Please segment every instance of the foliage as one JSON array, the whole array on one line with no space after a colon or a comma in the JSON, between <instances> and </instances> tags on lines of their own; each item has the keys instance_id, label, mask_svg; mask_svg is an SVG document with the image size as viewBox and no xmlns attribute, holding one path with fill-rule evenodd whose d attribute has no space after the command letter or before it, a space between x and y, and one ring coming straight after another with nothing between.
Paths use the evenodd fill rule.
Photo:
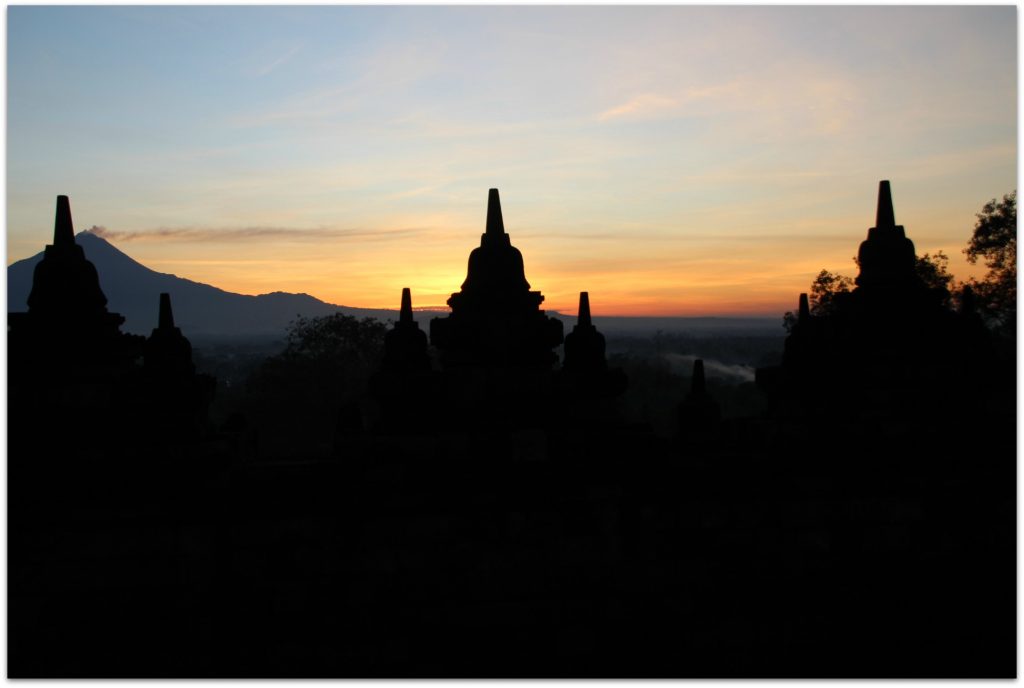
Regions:
<instances>
[{"instance_id":1,"label":"foliage","mask_svg":"<svg viewBox=\"0 0 1024 688\"><path fill-rule=\"evenodd\" d=\"M954 277L948 270L949 257L940 250L933 256L928 253L921 256L916 257L916 272L926 286L932 289L943 289L949 292L954 291Z\"/></svg>"},{"instance_id":2,"label":"foliage","mask_svg":"<svg viewBox=\"0 0 1024 688\"><path fill-rule=\"evenodd\" d=\"M810 314L816 316L826 316L834 311L837 295L850 292L854 286L854 280L850 277L822 269L812 283L808 296ZM784 314L783 319L783 325L787 331L791 331L797 320L797 313L791 311Z\"/></svg>"},{"instance_id":3,"label":"foliage","mask_svg":"<svg viewBox=\"0 0 1024 688\"><path fill-rule=\"evenodd\" d=\"M974 263L980 258L984 259L986 264L991 270L1016 272L1016 191L1004 196L1002 201L992 200L984 206L982 212L977 215L978 220L972 237L964 251L969 262Z\"/></svg>"},{"instance_id":4,"label":"foliage","mask_svg":"<svg viewBox=\"0 0 1024 688\"><path fill-rule=\"evenodd\" d=\"M1001 201L993 199L983 207L982 212L978 214L973 235L964 251L968 261L974 264L981 258L989 269L983 280L972 279L967 283L975 293L979 310L988 323L998 332L1009 338L1015 338L1016 322L1016 191L1004 196Z\"/></svg>"},{"instance_id":5,"label":"foliage","mask_svg":"<svg viewBox=\"0 0 1024 688\"><path fill-rule=\"evenodd\" d=\"M849 293L856 283L853 278L837 273L833 273L823 269L816 277L811 286L808 297L810 313L814 316L827 316L835 310L837 298L841 294ZM916 272L928 288L941 289L952 292L954 276L948 271L948 256L939 250L934 256L928 253L916 258ZM797 320L797 313L790 311L783 315L783 325L787 331L791 331Z\"/></svg>"},{"instance_id":6,"label":"foliage","mask_svg":"<svg viewBox=\"0 0 1024 688\"><path fill-rule=\"evenodd\" d=\"M278 355L267 358L249 379L247 386L248 412L263 435L261 453L280 457L329 451L341 409L347 404L354 404L364 392L368 379L378 366L383 353L384 336L388 329L387 324L368 318L361 319L338 313L328 316L311 318L299 317L289 325L284 350Z\"/></svg>"},{"instance_id":7,"label":"foliage","mask_svg":"<svg viewBox=\"0 0 1024 688\"><path fill-rule=\"evenodd\" d=\"M809 305L811 314L815 316L826 316L835 310L836 296L850 292L854 286L854 279L837 273L831 273L826 270L822 270L812 283L809 295Z\"/></svg>"},{"instance_id":8,"label":"foliage","mask_svg":"<svg viewBox=\"0 0 1024 688\"><path fill-rule=\"evenodd\" d=\"M306 359L331 365L355 368L366 368L376 365L383 350L383 341L388 328L386 324L370 318L360 319L339 313L327 316L308 318L300 316L290 324L286 337L286 346L281 356L287 359Z\"/></svg>"},{"instance_id":9,"label":"foliage","mask_svg":"<svg viewBox=\"0 0 1024 688\"><path fill-rule=\"evenodd\" d=\"M959 291L954 282L954 276L949 272L948 267L949 257L940 250L933 256L928 253L921 256L916 257L916 272L927 288L941 293L943 306L950 307L952 299L959 299Z\"/></svg>"}]
</instances>

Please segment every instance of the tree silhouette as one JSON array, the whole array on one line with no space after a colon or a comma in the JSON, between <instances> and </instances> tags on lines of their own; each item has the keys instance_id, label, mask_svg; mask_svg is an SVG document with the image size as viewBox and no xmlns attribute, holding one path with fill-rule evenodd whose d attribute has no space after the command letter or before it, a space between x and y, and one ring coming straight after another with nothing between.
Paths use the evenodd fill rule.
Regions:
<instances>
[{"instance_id":1,"label":"tree silhouette","mask_svg":"<svg viewBox=\"0 0 1024 688\"><path fill-rule=\"evenodd\" d=\"M916 257L916 272L928 288L936 289L944 289L950 292L954 290L953 282L954 277L948 270L948 257L941 249L933 256L929 253Z\"/></svg>"},{"instance_id":2,"label":"tree silhouette","mask_svg":"<svg viewBox=\"0 0 1024 688\"><path fill-rule=\"evenodd\" d=\"M327 316L309 318L299 317L289 326L284 351L269 358L253 373L247 384L247 407L263 439L262 452L283 454L322 453L332 447L334 427L342 405L354 403L364 393L369 377L378 366L383 352L384 337L389 327L385 323L369 318L362 319L338 313Z\"/></svg>"},{"instance_id":3,"label":"tree silhouette","mask_svg":"<svg viewBox=\"0 0 1024 688\"><path fill-rule=\"evenodd\" d=\"M809 293L810 314L816 316L826 316L833 312L835 305L835 299L838 294L850 292L854 286L853 278L826 270L822 269L812 283ZM783 315L783 325L787 331L791 331L797 320L796 312L789 311Z\"/></svg>"},{"instance_id":4,"label":"tree silhouette","mask_svg":"<svg viewBox=\"0 0 1024 688\"><path fill-rule=\"evenodd\" d=\"M993 199L984 206L978 218L973 235L964 251L968 261L974 265L981 258L989 269L983 280L972 279L967 283L974 291L981 314L993 329L1008 338L1016 338L1016 191L1005 195L1001 201Z\"/></svg>"},{"instance_id":5,"label":"tree silhouette","mask_svg":"<svg viewBox=\"0 0 1024 688\"><path fill-rule=\"evenodd\" d=\"M831 273L826 270L822 270L813 281L809 294L810 313L814 316L824 316L830 314L835 309L835 300L837 295L851 291L854 285L854 279L837 273Z\"/></svg>"},{"instance_id":6,"label":"tree silhouette","mask_svg":"<svg viewBox=\"0 0 1024 688\"><path fill-rule=\"evenodd\" d=\"M851 291L855 285L854 278L822 269L811 284L809 295L810 315L822 317L830 315L835 309L837 296ZM916 258L915 268L918 275L928 288L944 290L949 293L953 292L953 276L948 270L948 256L940 250L933 255L926 253ZM783 326L790 332L797 319L797 313L790 311L783 315ZM948 295L943 301L948 304L949 300Z\"/></svg>"}]
</instances>

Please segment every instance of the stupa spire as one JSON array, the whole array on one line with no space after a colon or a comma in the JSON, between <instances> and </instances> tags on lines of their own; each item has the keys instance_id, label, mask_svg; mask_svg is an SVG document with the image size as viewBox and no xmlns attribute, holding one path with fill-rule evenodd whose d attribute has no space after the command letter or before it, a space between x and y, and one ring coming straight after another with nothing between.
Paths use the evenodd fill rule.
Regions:
<instances>
[{"instance_id":1,"label":"stupa spire","mask_svg":"<svg viewBox=\"0 0 1024 688\"><path fill-rule=\"evenodd\" d=\"M592 325L589 298L589 293L584 291L580 292L577 325L583 327L588 327Z\"/></svg>"},{"instance_id":2,"label":"stupa spire","mask_svg":"<svg viewBox=\"0 0 1024 688\"><path fill-rule=\"evenodd\" d=\"M510 241L504 227L498 189L489 190L486 228L480 239L480 245L470 253L466 277L459 292L452 294L447 303L453 310L448 317L431 320L431 341L442 353L444 367L467 364L501 367L525 364L550 367L558 358L551 350L563 341L561 321L548 317L538 308L545 298L540 292L530 291L530 283L526 280L522 254Z\"/></svg>"},{"instance_id":3,"label":"stupa spire","mask_svg":"<svg viewBox=\"0 0 1024 688\"><path fill-rule=\"evenodd\" d=\"M704 369L704 363L702 359L696 359L694 362L692 375L690 396L695 399L703 397L706 392L706 385Z\"/></svg>"},{"instance_id":4,"label":"stupa spire","mask_svg":"<svg viewBox=\"0 0 1024 688\"><path fill-rule=\"evenodd\" d=\"M169 293L160 293L159 308L158 328L164 330L172 330L175 326L173 313Z\"/></svg>"},{"instance_id":5,"label":"stupa spire","mask_svg":"<svg viewBox=\"0 0 1024 688\"><path fill-rule=\"evenodd\" d=\"M707 393L703 359L696 359L693 364L690 391L678 408L679 435L686 444L697 446L709 446L717 441L721 414L720 408L713 398Z\"/></svg>"},{"instance_id":6,"label":"stupa spire","mask_svg":"<svg viewBox=\"0 0 1024 688\"><path fill-rule=\"evenodd\" d=\"M409 323L413 322L413 313L411 303L411 293L410 288L406 287L402 289L399 323Z\"/></svg>"},{"instance_id":7,"label":"stupa spire","mask_svg":"<svg viewBox=\"0 0 1024 688\"><path fill-rule=\"evenodd\" d=\"M147 369L160 375L194 375L191 344L175 324L169 293L159 293L159 303L158 324L146 342L144 353L144 364Z\"/></svg>"},{"instance_id":8,"label":"stupa spire","mask_svg":"<svg viewBox=\"0 0 1024 688\"><path fill-rule=\"evenodd\" d=\"M486 235L502 237L505 233L498 189L492 187L489 191L487 216L486 225Z\"/></svg>"},{"instance_id":9,"label":"stupa spire","mask_svg":"<svg viewBox=\"0 0 1024 688\"><path fill-rule=\"evenodd\" d=\"M43 259L36 264L33 275L33 286L28 298L29 310L38 313L59 314L63 317L70 314L76 318L88 313L105 313L107 301L100 288L98 275L95 266L87 260L83 248L75 242L69 199L67 195L58 195L56 206L53 242L46 245Z\"/></svg>"},{"instance_id":10,"label":"stupa spire","mask_svg":"<svg viewBox=\"0 0 1024 688\"><path fill-rule=\"evenodd\" d=\"M803 323L808 321L810 317L808 295L805 293L801 293L799 299L798 322Z\"/></svg>"},{"instance_id":11,"label":"stupa spire","mask_svg":"<svg viewBox=\"0 0 1024 688\"><path fill-rule=\"evenodd\" d=\"M891 187L889 180L881 180L879 184L876 225L868 230L867 240L862 243L858 252L858 262L860 266L860 273L856 280L857 286L918 286L922 284L916 273L915 264L916 256L913 244L906 236L904 227L895 224Z\"/></svg>"},{"instance_id":12,"label":"stupa spire","mask_svg":"<svg viewBox=\"0 0 1024 688\"><path fill-rule=\"evenodd\" d=\"M402 289L399 319L392 329L385 334L384 347L385 351L382 366L384 370L404 373L429 370L430 365L427 353L427 336L420 329L413 317L410 288L406 287Z\"/></svg>"},{"instance_id":13,"label":"stupa spire","mask_svg":"<svg viewBox=\"0 0 1024 688\"><path fill-rule=\"evenodd\" d=\"M74 244L74 232L70 208L69 197L65 195L59 195L57 198L53 245L56 246Z\"/></svg>"},{"instance_id":14,"label":"stupa spire","mask_svg":"<svg viewBox=\"0 0 1024 688\"><path fill-rule=\"evenodd\" d=\"M876 227L896 227L890 184L889 180L882 180L879 184L878 200L876 218Z\"/></svg>"}]
</instances>

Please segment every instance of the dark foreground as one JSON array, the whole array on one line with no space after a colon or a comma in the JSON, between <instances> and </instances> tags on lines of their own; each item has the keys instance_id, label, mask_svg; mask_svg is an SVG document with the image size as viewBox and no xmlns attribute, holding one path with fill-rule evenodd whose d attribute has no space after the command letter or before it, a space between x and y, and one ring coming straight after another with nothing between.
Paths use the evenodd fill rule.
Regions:
<instances>
[{"instance_id":1,"label":"dark foreground","mask_svg":"<svg viewBox=\"0 0 1024 688\"><path fill-rule=\"evenodd\" d=\"M346 456L320 463L247 465L211 456L87 456L60 437L49 438L10 463L8 587L9 677L1015 677L1015 455L1013 427L984 432L917 433L913 427L782 428L747 424L730 450L702 451L624 429L601 433L513 432L354 440ZM742 446L756 434L761 450Z\"/></svg>"}]
</instances>

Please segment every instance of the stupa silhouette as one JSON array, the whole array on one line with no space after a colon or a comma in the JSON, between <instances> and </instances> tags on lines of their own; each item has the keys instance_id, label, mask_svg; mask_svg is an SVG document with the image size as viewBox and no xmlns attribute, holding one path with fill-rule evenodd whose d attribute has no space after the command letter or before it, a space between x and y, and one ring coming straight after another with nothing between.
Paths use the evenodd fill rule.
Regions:
<instances>
[{"instance_id":1,"label":"stupa silhouette","mask_svg":"<svg viewBox=\"0 0 1024 688\"><path fill-rule=\"evenodd\" d=\"M399 319L394 326L385 336L385 350L382 366L386 371L409 372L425 371L430 369L430 362L427 352L428 346L427 337L414 320L411 302L411 290L407 287L402 290Z\"/></svg>"},{"instance_id":2,"label":"stupa silhouette","mask_svg":"<svg viewBox=\"0 0 1024 688\"><path fill-rule=\"evenodd\" d=\"M917 273L915 248L902 226L896 224L890 181L882 180L879 185L876 221L859 247L857 285L851 292L835 294L832 311L824 316L811 315L806 293L800 295L798 318L786 341L781 368L758 370L758 380L786 413L841 416L848 418L881 417L905 420L929 418L943 412L944 399L977 392L987 376L977 366L990 343L984 332L977 328L969 313L955 313L945 306L950 294L943 288L930 288Z\"/></svg>"},{"instance_id":3,"label":"stupa silhouette","mask_svg":"<svg viewBox=\"0 0 1024 688\"><path fill-rule=\"evenodd\" d=\"M539 307L545 297L538 291L532 291L525 275L522 253L511 244L509 235L505 232L498 190L489 189L486 231L481 237L480 246L472 251L469 258L467 276L459 292L452 294L447 303L451 308L451 315L431 320L431 343L441 351L442 365L499 367L522 366L550 368L558 358L552 350L563 342L562 322L547 316Z\"/></svg>"},{"instance_id":4,"label":"stupa silhouette","mask_svg":"<svg viewBox=\"0 0 1024 688\"><path fill-rule=\"evenodd\" d=\"M216 382L212 376L196 373L190 342L175 324L170 294L161 292L159 299L158 323L145 343L143 351L143 364L136 395L137 404L130 411L136 419L135 424L148 443L169 444L192 441L202 432L207 420L208 407L213 398Z\"/></svg>"},{"instance_id":5,"label":"stupa silhouette","mask_svg":"<svg viewBox=\"0 0 1024 688\"><path fill-rule=\"evenodd\" d=\"M174 323L169 294L161 294L158 324L149 338L121 332L124 316L109 312L96 269L75 240L69 198L58 195L53 240L35 268L27 312L8 313L10 426L14 427L12 443L21 445L15 454L24 457L35 451L47 452L59 445L62 453L92 446L122 452L131 440L162 443L194 438L204 421L215 383L212 377L195 374L191 345ZM118 434L96 419L114 417L124 419L124 430ZM45 432L46 421L60 417L63 433Z\"/></svg>"},{"instance_id":6,"label":"stupa silhouette","mask_svg":"<svg viewBox=\"0 0 1024 688\"><path fill-rule=\"evenodd\" d=\"M19 383L23 372L41 380L55 375L69 381L74 377L102 371L109 374L117 369L126 370L140 353L143 338L119 332L125 317L108 311L95 266L86 259L83 249L75 241L69 198L62 195L57 197L53 243L46 246L44 256L35 268L32 289L27 301L28 311L8 313L10 360L15 384Z\"/></svg>"},{"instance_id":7,"label":"stupa silhouette","mask_svg":"<svg viewBox=\"0 0 1024 688\"><path fill-rule=\"evenodd\" d=\"M924 286L915 269L916 257L914 244L906 235L904 227L896 224L890 182L885 179L879 183L879 187L875 226L869 229L867 239L861 243L858 253L859 274L855 283L865 290L918 290Z\"/></svg>"},{"instance_id":8,"label":"stupa silhouette","mask_svg":"<svg viewBox=\"0 0 1024 688\"><path fill-rule=\"evenodd\" d=\"M351 439L350 434L360 433L365 429L384 434L399 435L429 432L439 418L437 400L439 395L437 375L431 368L427 337L413 317L411 291L408 287L402 289L399 318L385 336L383 357L379 368L369 379L367 400L371 402L366 409L344 408L339 423L338 449Z\"/></svg>"},{"instance_id":9,"label":"stupa silhouette","mask_svg":"<svg viewBox=\"0 0 1024 688\"><path fill-rule=\"evenodd\" d=\"M591 315L589 292L580 292L577 322L570 333L565 337L564 360L561 375L561 383L573 397L614 397L625 391L627 384L625 373L620 369L610 369L606 359L606 340L593 323Z\"/></svg>"},{"instance_id":10,"label":"stupa silhouette","mask_svg":"<svg viewBox=\"0 0 1024 688\"><path fill-rule=\"evenodd\" d=\"M719 405L707 391L704 364L703 359L696 359L693 364L690 391L677 408L678 430L679 438L683 444L692 447L709 447L716 441L721 422L721 413Z\"/></svg>"},{"instance_id":11,"label":"stupa silhouette","mask_svg":"<svg viewBox=\"0 0 1024 688\"><path fill-rule=\"evenodd\" d=\"M57 197L53 243L46 246L43 259L37 264L34 271L32 288L27 300L28 313L10 313L9 324L13 347L31 341L33 350L25 350L26 355L55 344L54 338L67 341L67 336L73 334L77 352L87 352L105 356L117 349L117 342L123 343L127 336L118 331L125 317L106 311L107 299L100 287L99 279L95 266L86 259L83 249L75 241L69 198L62 195ZM62 356L51 360L52 364L59 364L67 358ZM132 342L138 346L139 338Z\"/></svg>"},{"instance_id":12,"label":"stupa silhouette","mask_svg":"<svg viewBox=\"0 0 1024 688\"><path fill-rule=\"evenodd\" d=\"M120 415L124 406L124 390L134 372L136 358L141 357L144 338L120 332L124 317L108 311L96 269L75 241L69 198L57 196L53 243L46 246L44 256L35 268L27 312L8 312L8 383L10 447L13 462L38 462L40 456L64 459L75 451L117 441L117 433L95 419ZM59 418L60 432L54 432L50 424Z\"/></svg>"}]
</instances>

